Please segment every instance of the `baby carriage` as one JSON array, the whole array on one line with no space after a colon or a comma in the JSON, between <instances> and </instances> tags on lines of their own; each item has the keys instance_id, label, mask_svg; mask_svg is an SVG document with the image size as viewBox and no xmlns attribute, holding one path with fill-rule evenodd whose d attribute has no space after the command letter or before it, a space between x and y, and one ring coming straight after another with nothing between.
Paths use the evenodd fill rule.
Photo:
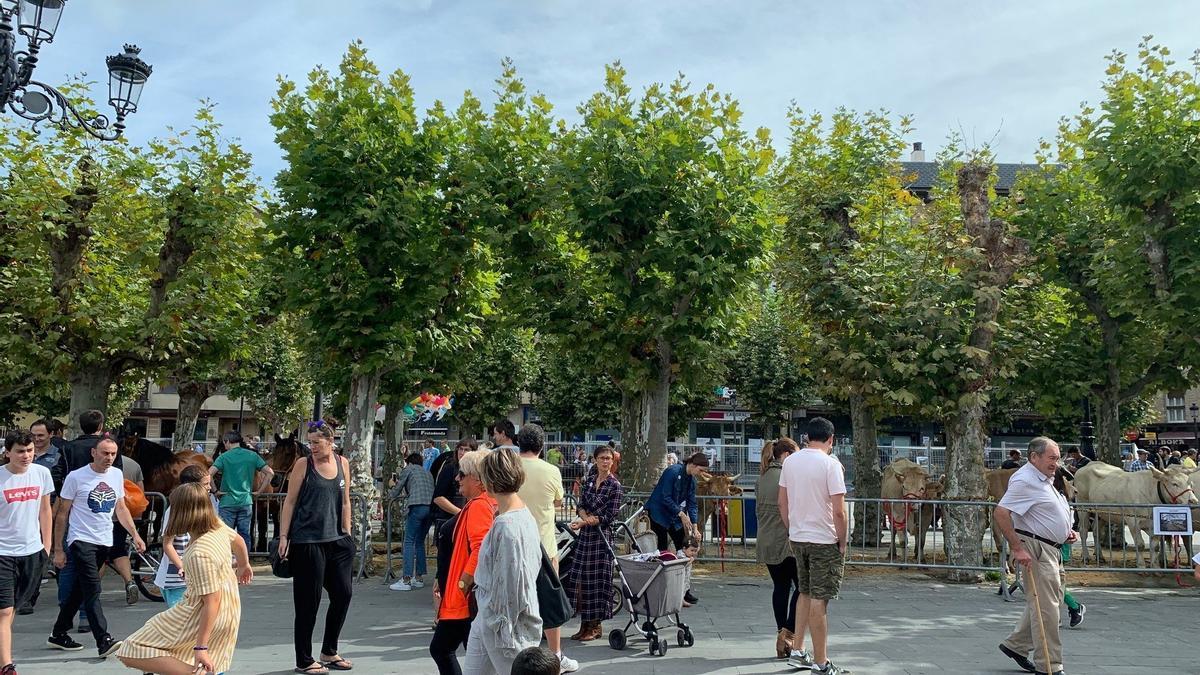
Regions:
<instances>
[{"instance_id":1,"label":"baby carriage","mask_svg":"<svg viewBox=\"0 0 1200 675\"><path fill-rule=\"evenodd\" d=\"M617 590L621 597L621 603L630 616L625 628L612 630L609 635L609 646L615 650L624 650L631 634L636 633L648 640L650 655L665 656L668 650L668 638L658 636L661 629L673 627L677 628L677 643L681 648L694 645L694 636L689 626L681 621L679 615L683 605L685 593L689 585L691 562L688 558L669 560L651 559L649 555L637 553L623 556L614 554L620 582ZM612 545L605 536L604 541L610 552L614 551Z\"/></svg>"}]
</instances>

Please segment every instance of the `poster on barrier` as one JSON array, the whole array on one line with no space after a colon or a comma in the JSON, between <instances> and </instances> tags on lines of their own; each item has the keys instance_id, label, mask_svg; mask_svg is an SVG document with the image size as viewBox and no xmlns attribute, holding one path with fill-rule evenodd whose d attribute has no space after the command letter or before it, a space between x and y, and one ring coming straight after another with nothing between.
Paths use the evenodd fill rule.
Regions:
<instances>
[{"instance_id":1,"label":"poster on barrier","mask_svg":"<svg viewBox=\"0 0 1200 675\"><path fill-rule=\"evenodd\" d=\"M1191 534L1193 530L1191 508L1184 506L1158 506L1153 508L1154 530L1154 535L1180 535Z\"/></svg>"},{"instance_id":2,"label":"poster on barrier","mask_svg":"<svg viewBox=\"0 0 1200 675\"><path fill-rule=\"evenodd\" d=\"M764 440L760 438L751 438L747 440L747 460L751 463L757 463L761 462L762 449L764 444Z\"/></svg>"}]
</instances>

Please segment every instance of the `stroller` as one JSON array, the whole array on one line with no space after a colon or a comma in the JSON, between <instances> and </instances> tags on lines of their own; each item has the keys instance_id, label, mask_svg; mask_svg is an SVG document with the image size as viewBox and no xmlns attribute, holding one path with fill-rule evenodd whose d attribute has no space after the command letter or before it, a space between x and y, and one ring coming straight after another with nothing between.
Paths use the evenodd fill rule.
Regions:
<instances>
[{"instance_id":1,"label":"stroller","mask_svg":"<svg viewBox=\"0 0 1200 675\"><path fill-rule=\"evenodd\" d=\"M681 622L679 615L690 580L691 560L686 558L666 561L654 560L641 560L638 554L622 556L616 555L610 542L604 537L605 544L614 557L621 582L617 590L630 617L624 629L613 629L608 636L610 647L615 650L624 650L632 631L648 640L650 655L665 656L668 650L667 637L659 637L660 629L677 627L677 644L681 647L691 647L694 643L694 635L688 625ZM622 523L618 527L623 527L632 540L633 534L626 524ZM641 549L634 538L634 550ZM666 621L665 626L659 626L658 621Z\"/></svg>"}]
</instances>

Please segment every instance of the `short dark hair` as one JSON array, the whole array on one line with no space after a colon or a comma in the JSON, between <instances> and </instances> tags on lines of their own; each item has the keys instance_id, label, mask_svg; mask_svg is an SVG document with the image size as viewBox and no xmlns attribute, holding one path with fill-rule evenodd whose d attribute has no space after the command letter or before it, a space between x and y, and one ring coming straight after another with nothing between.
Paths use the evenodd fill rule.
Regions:
<instances>
[{"instance_id":1,"label":"short dark hair","mask_svg":"<svg viewBox=\"0 0 1200 675\"><path fill-rule=\"evenodd\" d=\"M52 433L52 429L51 424L49 420L45 418L40 418L34 422L30 426L30 431L32 431L32 428L36 426L42 426L46 429L47 433Z\"/></svg>"},{"instance_id":2,"label":"short dark hair","mask_svg":"<svg viewBox=\"0 0 1200 675\"><path fill-rule=\"evenodd\" d=\"M685 464L691 464L706 468L710 466L710 461L707 455L703 452L696 452L686 459Z\"/></svg>"},{"instance_id":3,"label":"short dark hair","mask_svg":"<svg viewBox=\"0 0 1200 675\"><path fill-rule=\"evenodd\" d=\"M179 484L198 483L202 482L204 477L208 472L201 466L194 464L189 464L181 470L179 477Z\"/></svg>"},{"instance_id":4,"label":"short dark hair","mask_svg":"<svg viewBox=\"0 0 1200 675\"><path fill-rule=\"evenodd\" d=\"M53 434L59 434L65 432L65 424L61 421L55 418L50 420L51 425L50 428L50 432Z\"/></svg>"},{"instance_id":5,"label":"short dark hair","mask_svg":"<svg viewBox=\"0 0 1200 675\"><path fill-rule=\"evenodd\" d=\"M540 425L533 423L523 425L516 438L516 443L522 453L534 453L541 457L545 442L545 433L543 429Z\"/></svg>"},{"instance_id":6,"label":"short dark hair","mask_svg":"<svg viewBox=\"0 0 1200 675\"><path fill-rule=\"evenodd\" d=\"M20 431L15 431L7 434L4 443L4 451L11 451L17 445L30 446L33 442L31 433Z\"/></svg>"},{"instance_id":7,"label":"short dark hair","mask_svg":"<svg viewBox=\"0 0 1200 675\"><path fill-rule=\"evenodd\" d=\"M506 418L495 421L490 427L493 432L498 431L503 433L508 438L512 439L516 434L515 426L511 420Z\"/></svg>"},{"instance_id":8,"label":"short dark hair","mask_svg":"<svg viewBox=\"0 0 1200 675\"><path fill-rule=\"evenodd\" d=\"M405 457L405 461L407 464L418 465L423 465L423 457L421 453L417 452L414 452L409 454Z\"/></svg>"},{"instance_id":9,"label":"short dark hair","mask_svg":"<svg viewBox=\"0 0 1200 675\"><path fill-rule=\"evenodd\" d=\"M1068 455L1069 454L1081 454L1081 450L1076 447L1072 447L1067 450Z\"/></svg>"},{"instance_id":10,"label":"short dark hair","mask_svg":"<svg viewBox=\"0 0 1200 675\"><path fill-rule=\"evenodd\" d=\"M80 414L79 418L80 428L83 434L95 434L103 427L104 421L104 414L99 410L88 410Z\"/></svg>"},{"instance_id":11,"label":"short dark hair","mask_svg":"<svg viewBox=\"0 0 1200 675\"><path fill-rule=\"evenodd\" d=\"M478 450L478 441L473 437L467 437L459 440L456 444L455 448L465 448L468 452Z\"/></svg>"},{"instance_id":12,"label":"short dark hair","mask_svg":"<svg viewBox=\"0 0 1200 675\"><path fill-rule=\"evenodd\" d=\"M511 675L559 675L561 671L560 659L548 649L536 646L527 648L518 653L510 670Z\"/></svg>"},{"instance_id":13,"label":"short dark hair","mask_svg":"<svg viewBox=\"0 0 1200 675\"><path fill-rule=\"evenodd\" d=\"M1021 456L1021 451L1017 449L1013 449L1008 452L1009 457L1017 457Z\"/></svg>"},{"instance_id":14,"label":"short dark hair","mask_svg":"<svg viewBox=\"0 0 1200 675\"><path fill-rule=\"evenodd\" d=\"M616 443L614 439L609 439L607 443L608 447L615 449L616 445Z\"/></svg>"},{"instance_id":15,"label":"short dark hair","mask_svg":"<svg viewBox=\"0 0 1200 675\"><path fill-rule=\"evenodd\" d=\"M427 438L422 441L424 447L428 448L434 446L435 444L433 440Z\"/></svg>"},{"instance_id":16,"label":"short dark hair","mask_svg":"<svg viewBox=\"0 0 1200 675\"><path fill-rule=\"evenodd\" d=\"M241 432L237 430L230 430L224 434L224 441L229 448L241 446L243 443Z\"/></svg>"},{"instance_id":17,"label":"short dark hair","mask_svg":"<svg viewBox=\"0 0 1200 675\"><path fill-rule=\"evenodd\" d=\"M833 438L835 431L834 425L828 419L821 417L814 417L807 422L807 436L810 441L820 443L826 442Z\"/></svg>"}]
</instances>

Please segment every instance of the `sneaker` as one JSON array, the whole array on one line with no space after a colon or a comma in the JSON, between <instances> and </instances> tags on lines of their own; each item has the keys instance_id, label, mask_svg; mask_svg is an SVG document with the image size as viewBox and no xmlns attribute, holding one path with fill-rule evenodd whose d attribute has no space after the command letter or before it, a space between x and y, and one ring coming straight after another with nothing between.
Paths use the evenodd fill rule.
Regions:
<instances>
[{"instance_id":1,"label":"sneaker","mask_svg":"<svg viewBox=\"0 0 1200 675\"><path fill-rule=\"evenodd\" d=\"M802 650L792 650L786 664L791 667L803 670L812 670L814 665L814 660L811 651L806 649Z\"/></svg>"},{"instance_id":2,"label":"sneaker","mask_svg":"<svg viewBox=\"0 0 1200 675\"><path fill-rule=\"evenodd\" d=\"M1078 609L1069 609L1070 618L1069 625L1072 628L1076 628L1082 623L1084 615L1086 611L1086 607L1083 603L1079 603Z\"/></svg>"},{"instance_id":3,"label":"sneaker","mask_svg":"<svg viewBox=\"0 0 1200 675\"><path fill-rule=\"evenodd\" d=\"M408 583L402 579L395 582L388 587L394 591L410 591L414 588Z\"/></svg>"},{"instance_id":4,"label":"sneaker","mask_svg":"<svg viewBox=\"0 0 1200 675\"><path fill-rule=\"evenodd\" d=\"M425 586L424 582L420 579L414 579L411 583L412 588L416 589L420 589Z\"/></svg>"},{"instance_id":5,"label":"sneaker","mask_svg":"<svg viewBox=\"0 0 1200 675\"><path fill-rule=\"evenodd\" d=\"M98 645L98 653L100 658L105 658L113 654L119 650L123 642L114 640L109 636L105 636Z\"/></svg>"},{"instance_id":6,"label":"sneaker","mask_svg":"<svg viewBox=\"0 0 1200 675\"><path fill-rule=\"evenodd\" d=\"M48 647L65 651L79 651L83 649L83 645L75 641L66 633L61 635L52 635L48 638L46 643Z\"/></svg>"},{"instance_id":7,"label":"sneaker","mask_svg":"<svg viewBox=\"0 0 1200 675\"><path fill-rule=\"evenodd\" d=\"M577 671L579 668L579 663L576 661L560 653L558 654L560 665L560 673L571 673Z\"/></svg>"},{"instance_id":8,"label":"sneaker","mask_svg":"<svg viewBox=\"0 0 1200 675\"><path fill-rule=\"evenodd\" d=\"M698 603L699 599L692 593L691 589L688 589L684 595L684 601L690 605L694 605Z\"/></svg>"},{"instance_id":9,"label":"sneaker","mask_svg":"<svg viewBox=\"0 0 1200 675\"><path fill-rule=\"evenodd\" d=\"M127 605L133 605L138 602L139 592L136 583L132 581L126 583L125 588Z\"/></svg>"},{"instance_id":10,"label":"sneaker","mask_svg":"<svg viewBox=\"0 0 1200 675\"><path fill-rule=\"evenodd\" d=\"M825 675L848 675L852 672L847 669L839 667L827 660L824 666L815 666L810 670L814 673L821 673Z\"/></svg>"}]
</instances>

